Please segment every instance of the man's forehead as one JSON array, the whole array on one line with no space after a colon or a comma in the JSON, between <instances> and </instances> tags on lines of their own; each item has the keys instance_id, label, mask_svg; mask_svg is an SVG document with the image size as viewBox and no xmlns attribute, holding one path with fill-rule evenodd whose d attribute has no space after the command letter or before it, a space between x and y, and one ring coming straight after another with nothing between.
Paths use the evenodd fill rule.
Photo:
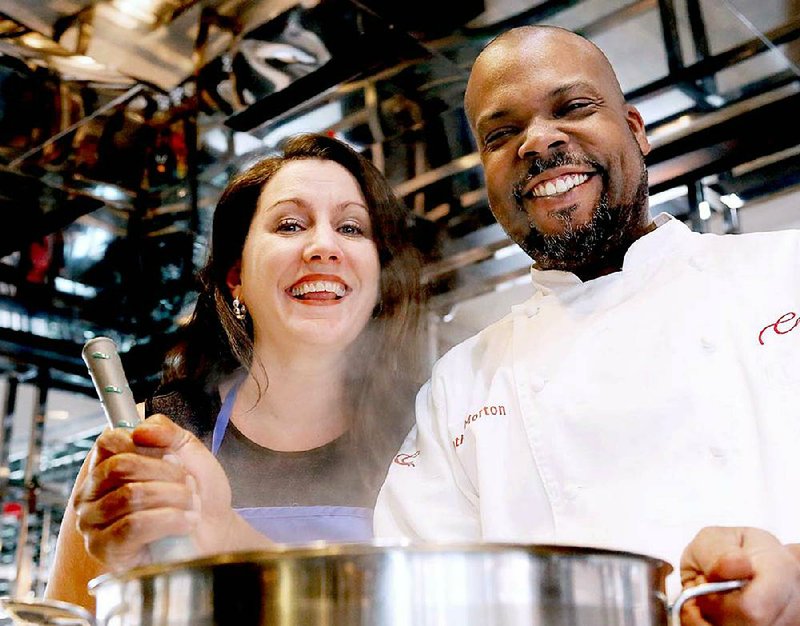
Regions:
<instances>
[{"instance_id":1,"label":"man's forehead","mask_svg":"<svg viewBox=\"0 0 800 626\"><path fill-rule=\"evenodd\" d=\"M571 65L577 70L583 67L609 66L603 53L594 44L582 37L568 31L552 30L539 30L511 35L505 40L501 39L496 42L496 49L492 50L487 49L487 61L495 63L506 57L519 59L521 62L534 64L541 68Z\"/></svg>"},{"instance_id":2,"label":"man's forehead","mask_svg":"<svg viewBox=\"0 0 800 626\"><path fill-rule=\"evenodd\" d=\"M467 99L470 99L470 83L481 83L489 85L497 81L506 82L509 76L535 82L544 89L543 95L550 95L566 89L575 84L592 85L598 93L617 92L621 96L616 76L604 54L593 43L571 32L554 29L543 29L531 31L511 31L491 44L477 60L468 84Z\"/></svg>"}]
</instances>

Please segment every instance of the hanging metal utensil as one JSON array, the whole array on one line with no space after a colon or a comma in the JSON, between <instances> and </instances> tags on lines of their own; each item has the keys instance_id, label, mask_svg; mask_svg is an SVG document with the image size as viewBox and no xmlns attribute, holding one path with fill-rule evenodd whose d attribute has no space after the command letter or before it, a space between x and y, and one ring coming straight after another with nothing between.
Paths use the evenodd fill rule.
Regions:
<instances>
[{"instance_id":1,"label":"hanging metal utensil","mask_svg":"<svg viewBox=\"0 0 800 626\"><path fill-rule=\"evenodd\" d=\"M115 342L108 337L100 336L86 342L81 353L88 369L109 424L113 428L133 429L142 420L137 409L135 400L127 380ZM158 540L150 544L149 550L153 563L187 559L197 555L189 536L175 536Z\"/></svg>"}]
</instances>

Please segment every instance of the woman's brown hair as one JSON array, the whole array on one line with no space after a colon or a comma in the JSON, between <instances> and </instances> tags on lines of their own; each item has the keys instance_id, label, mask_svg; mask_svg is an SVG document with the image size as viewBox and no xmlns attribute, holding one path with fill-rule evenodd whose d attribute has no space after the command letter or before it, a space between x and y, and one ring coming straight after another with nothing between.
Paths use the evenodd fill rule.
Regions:
<instances>
[{"instance_id":1,"label":"woman's brown hair","mask_svg":"<svg viewBox=\"0 0 800 626\"><path fill-rule=\"evenodd\" d=\"M411 216L383 176L370 161L343 142L321 134L308 134L292 136L283 144L280 154L266 157L230 181L220 197L214 213L209 257L198 275L199 291L193 315L183 330L182 341L168 354L163 372L163 383L185 379L198 382L208 389L240 367L249 371L253 366L253 328L249 317L244 323L233 316L230 292L226 280L229 269L238 261L263 188L285 163L305 159L316 159L336 162L353 175L362 191L371 217L373 238L378 251L381 268L380 298L372 319L352 349L347 380L353 417L352 436L372 442L374 437L385 437L387 425L394 436L408 429L413 411L414 394L422 381L422 315L424 292L421 282L421 256L413 244Z\"/></svg>"}]
</instances>

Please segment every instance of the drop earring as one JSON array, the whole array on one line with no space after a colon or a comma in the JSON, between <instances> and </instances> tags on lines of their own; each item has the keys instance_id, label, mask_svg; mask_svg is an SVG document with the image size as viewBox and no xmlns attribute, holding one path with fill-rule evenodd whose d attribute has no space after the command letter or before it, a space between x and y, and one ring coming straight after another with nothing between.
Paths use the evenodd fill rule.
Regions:
<instances>
[{"instance_id":1,"label":"drop earring","mask_svg":"<svg viewBox=\"0 0 800 626\"><path fill-rule=\"evenodd\" d=\"M238 298L234 298L232 302L233 315L237 319L241 321L246 319L247 311L245 304L241 302Z\"/></svg>"}]
</instances>

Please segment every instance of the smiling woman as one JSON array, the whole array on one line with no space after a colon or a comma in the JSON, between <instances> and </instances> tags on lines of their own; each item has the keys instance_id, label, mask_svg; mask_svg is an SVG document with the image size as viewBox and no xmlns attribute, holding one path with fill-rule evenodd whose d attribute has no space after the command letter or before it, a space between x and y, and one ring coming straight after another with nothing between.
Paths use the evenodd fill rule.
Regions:
<instances>
[{"instance_id":1,"label":"smiling woman","mask_svg":"<svg viewBox=\"0 0 800 626\"><path fill-rule=\"evenodd\" d=\"M198 555L262 546L271 541L293 543L313 540L360 541L372 538L372 510L389 463L411 425L414 395L424 377L420 357L422 291L419 277L420 257L412 244L406 210L371 163L341 142L321 135L301 135L288 140L281 155L266 158L229 183L215 210L210 256L199 276L199 298L182 340L166 358L161 388L144 405L145 414L154 415L130 433L114 431L103 433L79 475L61 531L47 597L93 606L85 585L97 574L146 563L148 543L166 536L191 533ZM152 448L153 455L138 454L135 446Z\"/></svg>"},{"instance_id":2,"label":"smiling woman","mask_svg":"<svg viewBox=\"0 0 800 626\"><path fill-rule=\"evenodd\" d=\"M380 264L369 210L356 178L344 167L333 161L304 160L288 163L265 185L258 202L259 207L245 242L241 263L232 268L227 280L233 295L247 305L255 319L268 319L260 338L266 350L287 350L296 360L304 350L315 364L321 364L323 346L334 347L334 362L343 357L340 347L351 343L365 327L379 299Z\"/></svg>"}]
</instances>

